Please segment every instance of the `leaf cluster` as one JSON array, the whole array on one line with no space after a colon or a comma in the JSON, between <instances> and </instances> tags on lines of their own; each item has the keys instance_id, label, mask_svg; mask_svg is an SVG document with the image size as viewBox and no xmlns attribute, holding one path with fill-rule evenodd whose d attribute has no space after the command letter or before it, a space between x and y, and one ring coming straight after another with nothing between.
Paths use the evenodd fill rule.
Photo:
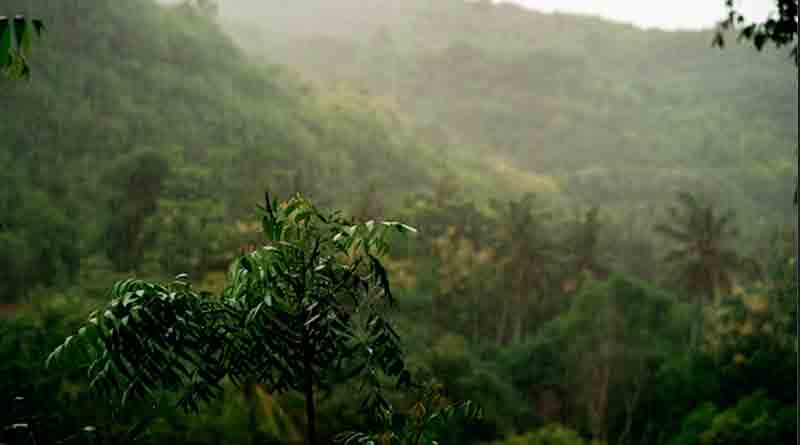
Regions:
<instances>
[{"instance_id":1,"label":"leaf cluster","mask_svg":"<svg viewBox=\"0 0 800 445\"><path fill-rule=\"evenodd\" d=\"M724 47L724 31L731 29L739 28L738 40L750 40L757 50L761 51L767 42L772 42L779 48L792 43L796 39L798 30L798 0L776 0L778 16L769 18L762 22L753 22L747 23L746 17L737 10L733 0L724 0L728 11L727 17L719 25L712 44L720 48ZM798 46L796 42L790 54L796 66L800 66L800 55L798 51Z\"/></svg>"},{"instance_id":2,"label":"leaf cluster","mask_svg":"<svg viewBox=\"0 0 800 445\"><path fill-rule=\"evenodd\" d=\"M454 404L448 402L443 398L440 385L434 385L423 390L417 402L405 414L389 410L380 414L377 431L367 432L350 431L339 434L335 439L336 443L347 445L438 445L441 441L452 429L470 422L479 422L483 417L482 409L470 401Z\"/></svg>"},{"instance_id":3,"label":"leaf cluster","mask_svg":"<svg viewBox=\"0 0 800 445\"><path fill-rule=\"evenodd\" d=\"M33 19L23 15L16 15L12 18L0 15L0 71L11 78L29 78L30 70L27 59L30 49L32 37L40 37L45 28L43 21L39 19Z\"/></svg>"},{"instance_id":4,"label":"leaf cluster","mask_svg":"<svg viewBox=\"0 0 800 445\"><path fill-rule=\"evenodd\" d=\"M415 229L398 222L368 222L352 225L339 214L323 215L311 202L299 195L283 203L267 200L261 210L266 246L237 259L230 268L228 284L220 297L194 290L183 275L166 284L130 279L116 283L110 291L111 303L91 315L75 336L70 336L51 353L47 363L66 357L81 359L95 388L108 395L122 394L121 403L153 397L158 391L177 391L181 396L178 406L193 411L221 394L225 380L240 384L257 381L271 392L306 389L309 384L322 389L349 378L360 377L370 387L363 407L368 410L388 409L388 402L381 396L379 374L396 378L399 386L412 383L405 367L397 334L383 313L393 302L388 276L379 258L388 250L387 231L411 232ZM81 343L80 353L72 347Z\"/></svg>"}]
</instances>

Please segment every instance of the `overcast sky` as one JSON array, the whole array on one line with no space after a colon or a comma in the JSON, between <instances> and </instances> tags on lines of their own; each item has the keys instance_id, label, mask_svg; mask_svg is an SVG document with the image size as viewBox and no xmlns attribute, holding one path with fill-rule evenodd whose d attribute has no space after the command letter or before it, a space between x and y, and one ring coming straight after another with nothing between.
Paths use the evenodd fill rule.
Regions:
<instances>
[{"instance_id":1,"label":"overcast sky","mask_svg":"<svg viewBox=\"0 0 800 445\"><path fill-rule=\"evenodd\" d=\"M549 12L554 11L575 12L602 16L617 21L631 23L643 27L655 27L667 29L697 29L711 27L725 15L724 0L563 0L505 0L532 8ZM761 20L774 10L775 0L736 0L746 17Z\"/></svg>"}]
</instances>

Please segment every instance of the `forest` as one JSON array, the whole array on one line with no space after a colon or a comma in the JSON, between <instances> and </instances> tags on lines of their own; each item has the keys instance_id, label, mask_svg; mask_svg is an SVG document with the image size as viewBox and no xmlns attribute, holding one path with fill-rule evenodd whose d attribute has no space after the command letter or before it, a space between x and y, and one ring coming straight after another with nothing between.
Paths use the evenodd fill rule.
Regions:
<instances>
[{"instance_id":1,"label":"forest","mask_svg":"<svg viewBox=\"0 0 800 445\"><path fill-rule=\"evenodd\" d=\"M727 29L724 49L711 47L715 32L645 29L592 16L542 12L485 0L124 0L1 0L0 15L41 19L26 54L9 53L28 64L21 79L11 64L0 75L0 407L0 445L105 444L640 445L752 445L794 443L798 426L797 367L796 187L798 158L798 71L785 47L755 49ZM0 43L23 41L11 28L0 28Z\"/></svg>"}]
</instances>

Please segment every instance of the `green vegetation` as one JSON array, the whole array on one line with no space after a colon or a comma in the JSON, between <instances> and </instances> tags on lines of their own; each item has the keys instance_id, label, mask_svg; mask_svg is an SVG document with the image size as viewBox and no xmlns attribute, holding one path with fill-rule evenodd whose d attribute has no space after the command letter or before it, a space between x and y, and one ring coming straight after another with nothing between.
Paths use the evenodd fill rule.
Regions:
<instances>
[{"instance_id":1,"label":"green vegetation","mask_svg":"<svg viewBox=\"0 0 800 445\"><path fill-rule=\"evenodd\" d=\"M22 78L28 78L30 74L30 69L27 62L26 56L30 53L31 41L33 37L40 37L44 28L43 22L38 19L32 19L23 15L18 15L11 18L4 16L0 16L0 72L11 79Z\"/></svg>"},{"instance_id":2,"label":"green vegetation","mask_svg":"<svg viewBox=\"0 0 800 445\"><path fill-rule=\"evenodd\" d=\"M249 218L251 208L266 188L284 195L302 191L324 206L338 196L356 196L364 186L341 178L374 174L386 196L398 195L400 191L386 191L389 183L407 183L410 190L425 185L432 173L432 149L405 131L389 131L393 115L366 97L344 93L319 95L278 68L252 65L206 16L187 4L163 10L148 0L135 0L118 6L91 2L77 9L65 3L42 1L30 2L52 28L30 63L37 81L22 83L0 78L0 102L14 104L13 119L1 120L2 163L16 168L4 171L3 208L0 237L9 246L0 257L5 264L6 252L25 252L32 260L13 261L15 273L26 277L25 286L48 284L55 278L50 269L34 267L40 251L46 262L76 264L73 251L85 260L97 254L107 256L116 271L134 271L161 278L184 272L200 277L216 265L227 263L241 243L241 234L231 230ZM70 236L37 236L36 231L49 225L57 230L66 219ZM173 256L170 247L185 249L208 248L214 250L192 252L192 258ZM13 301L20 293L13 289L0 293L0 300ZM77 279L78 267L62 272L67 279ZM346 208L356 203L338 199Z\"/></svg>"},{"instance_id":3,"label":"green vegetation","mask_svg":"<svg viewBox=\"0 0 800 445\"><path fill-rule=\"evenodd\" d=\"M487 2L362 0L286 2L265 0L220 0L220 12L232 35L256 57L287 64L322 87L344 83L356 85L392 103L409 117L420 134L430 134L452 160L465 151L503 177L515 174L501 165L512 165L531 179L548 179L570 200L601 207L667 206L674 193L685 188L712 193L746 218L769 215L791 221L791 209L783 201L791 190L797 158L797 75L783 52L765 46L763 55L743 46L709 52L714 30L681 33L639 29L594 18L532 12L506 3L491 6ZM524 193L537 185L515 179L517 191Z\"/></svg>"},{"instance_id":4,"label":"green vegetation","mask_svg":"<svg viewBox=\"0 0 800 445\"><path fill-rule=\"evenodd\" d=\"M739 28L739 38L751 41L756 49L760 51L764 48L766 43L771 43L779 48L795 42L790 54L796 66L800 67L800 52L798 52L798 44L795 40L798 33L798 0L775 0L777 16L773 14L762 22L750 22L742 13L737 10L738 5L734 5L733 0L725 0L725 4L728 10L728 17L720 23L718 32L713 43L720 48L724 47L724 31L733 28Z\"/></svg>"},{"instance_id":5,"label":"green vegetation","mask_svg":"<svg viewBox=\"0 0 800 445\"><path fill-rule=\"evenodd\" d=\"M29 58L30 83L0 76L0 103L10 105L0 128L0 316L0 407L0 443L19 444L386 444L685 445L791 443L797 427L795 383L797 364L796 259L788 226L797 141L796 71L780 49L710 48L713 32L648 31L589 17L540 13L491 2L358 0L277 2L268 0L182 1L25 0L15 7L49 26ZM266 199L255 220L252 209L266 189L288 201Z\"/></svg>"},{"instance_id":6,"label":"green vegetation","mask_svg":"<svg viewBox=\"0 0 800 445\"><path fill-rule=\"evenodd\" d=\"M138 398L151 398L154 391L171 390L183 393L177 405L198 413L200 403L219 396L223 379L245 385L264 384L272 394L294 389L305 397L308 444L316 444L315 392L350 378L361 377L373 388L364 404L370 414L388 409L388 404L381 394L377 371L399 379L399 384L410 384L410 376L402 360L397 334L380 314L380 302L393 303L386 271L379 259L389 249L385 239L387 229L415 230L400 223L370 221L352 226L335 214L325 217L309 201L299 196L282 204L265 199L263 226L267 246L240 258L231 269L229 282L220 298L194 292L180 277L171 285L129 279L115 284L111 291L112 300L107 307L94 312L75 338L71 336L48 357L48 362L61 358L74 344L82 342L90 357L89 376L94 386L113 396L113 389L124 389L121 403Z\"/></svg>"}]
</instances>

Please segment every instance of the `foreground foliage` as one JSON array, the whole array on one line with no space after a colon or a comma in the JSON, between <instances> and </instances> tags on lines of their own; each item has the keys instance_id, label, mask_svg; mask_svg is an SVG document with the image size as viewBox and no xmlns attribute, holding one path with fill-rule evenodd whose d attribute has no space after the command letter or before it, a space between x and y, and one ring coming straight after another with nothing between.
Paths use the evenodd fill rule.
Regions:
<instances>
[{"instance_id":1,"label":"foreground foliage","mask_svg":"<svg viewBox=\"0 0 800 445\"><path fill-rule=\"evenodd\" d=\"M160 391L177 391L182 394L178 406L197 412L200 404L222 395L224 379L236 384L259 383L275 394L292 389L304 394L309 443L316 443L315 393L350 377L362 377L370 388L363 405L370 415L390 408L380 391L378 372L398 379L398 385L411 383L403 361L396 332L382 315L384 306L393 302L387 274L379 258L388 251L387 230L414 231L401 223L369 221L353 225L338 214L322 215L311 202L299 195L284 203L270 202L269 195L261 209L266 246L238 259L230 270L230 282L220 297L194 291L182 277L166 284L130 279L113 285L110 304L92 314L87 324L53 351L47 362L80 352L90 360L88 373L92 379L91 386L112 397L121 390L121 403L155 396Z\"/></svg>"},{"instance_id":2,"label":"foreground foliage","mask_svg":"<svg viewBox=\"0 0 800 445\"><path fill-rule=\"evenodd\" d=\"M30 68L27 61L27 57L30 52L31 42L34 37L40 37L45 27L42 20L28 17L21 15L17 15L12 18L0 15L0 72L10 78L28 78L30 74Z\"/></svg>"},{"instance_id":3,"label":"foreground foliage","mask_svg":"<svg viewBox=\"0 0 800 445\"><path fill-rule=\"evenodd\" d=\"M641 445L792 442L797 341L792 233L780 226L794 168L796 92L783 54L753 55L748 48L715 54L705 33L642 31L589 18L535 14L507 4L413 1L365 10L361 0L336 2L327 12L366 19L361 25L331 18L318 9L330 3L280 2L282 12L312 11L326 26L295 26L301 34L343 24L343 38L269 40L270 58L288 54L303 67L325 61L318 80L347 79L357 65L372 96L345 86L315 88L278 66L253 64L220 32L212 1L196 0L162 8L153 1L25 0L48 24L48 37L29 61L37 82L0 81L0 103L13 103L14 119L0 120L0 163L13 166L0 175L0 300L14 304L0 305L0 407L0 443L299 444L305 440L434 441L443 444L542 443ZM246 223L250 206L263 186L286 195L301 190L320 204L353 210L354 222L316 212L301 199L294 210L267 202L268 224ZM394 215L423 229L419 242L404 244L391 234L405 227L369 221L381 214ZM381 274L364 247L339 248L349 239L364 239L392 281L393 313ZM699 200L670 215L671 189L689 190ZM436 383L436 392L418 395L405 382ZM387 26L366 45L362 26ZM385 327L372 337L368 314L374 311ZM674 236L654 237L657 222L666 222ZM50 363L75 366L44 368L45 357L62 344ZM739 237L726 209L737 208ZM110 305L107 284L119 279ZM399 361L395 335L404 339ZM96 307L95 324L84 317Z\"/></svg>"}]
</instances>

